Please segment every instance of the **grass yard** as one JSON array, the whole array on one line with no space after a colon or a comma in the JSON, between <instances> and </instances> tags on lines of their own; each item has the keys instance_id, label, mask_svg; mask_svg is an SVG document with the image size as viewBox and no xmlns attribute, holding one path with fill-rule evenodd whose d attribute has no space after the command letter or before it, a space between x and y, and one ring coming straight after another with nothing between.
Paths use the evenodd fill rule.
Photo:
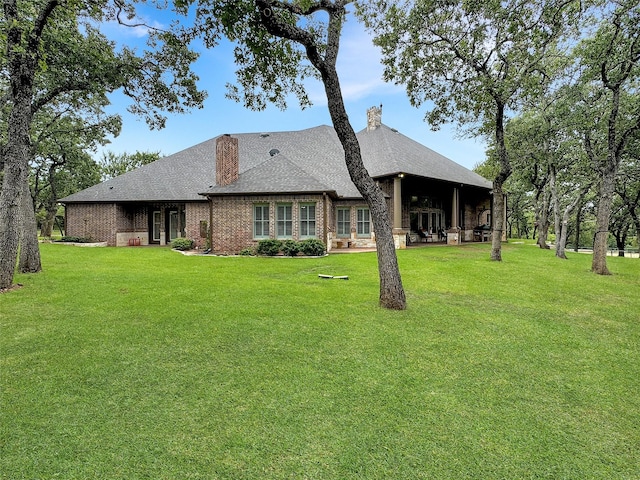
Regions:
<instances>
[{"instance_id":1,"label":"grass yard","mask_svg":"<svg viewBox=\"0 0 640 480\"><path fill-rule=\"evenodd\" d=\"M42 244L44 272L33 276L17 275L22 288L0 295L0 476L4 479L640 479L640 260L608 258L614 276L604 277L590 273L591 256L572 253L566 262L529 244L505 244L502 263L489 262L489 244L413 249L398 252L409 308L401 313L377 308L378 284L375 254L339 255L313 259L184 256L166 248L85 248ZM349 275L349 280L319 280L318 274Z\"/></svg>"}]
</instances>

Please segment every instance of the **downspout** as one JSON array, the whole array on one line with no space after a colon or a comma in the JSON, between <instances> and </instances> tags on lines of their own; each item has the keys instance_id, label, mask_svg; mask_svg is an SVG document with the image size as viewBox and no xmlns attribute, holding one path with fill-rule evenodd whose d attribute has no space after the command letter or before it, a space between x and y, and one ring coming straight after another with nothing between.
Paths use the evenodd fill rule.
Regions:
<instances>
[{"instance_id":1,"label":"downspout","mask_svg":"<svg viewBox=\"0 0 640 480\"><path fill-rule=\"evenodd\" d=\"M206 196L209 200L209 220L208 239L208 243L209 243L208 247L211 252L213 249L213 245L212 234L213 230L212 226L213 220L213 200L211 196Z\"/></svg>"}]
</instances>

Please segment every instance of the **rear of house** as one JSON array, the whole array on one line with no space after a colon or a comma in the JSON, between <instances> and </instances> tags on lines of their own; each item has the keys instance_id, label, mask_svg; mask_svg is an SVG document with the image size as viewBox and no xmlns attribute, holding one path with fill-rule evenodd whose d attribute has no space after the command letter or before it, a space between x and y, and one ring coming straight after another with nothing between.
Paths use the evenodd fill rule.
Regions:
<instances>
[{"instance_id":1,"label":"rear of house","mask_svg":"<svg viewBox=\"0 0 640 480\"><path fill-rule=\"evenodd\" d=\"M222 135L65 198L67 235L92 238L112 246L168 244L176 238L186 237L194 240L198 248L209 248L216 253L236 253L267 238L301 240L312 237L322 240L329 248L375 247L375 239L369 209L350 179L345 165L343 149L333 129L326 125L298 131ZM491 220L490 182L476 174L381 123L381 109L374 107L368 111L368 127L357 134L366 167L385 193L398 249L411 242L438 241L460 242L478 240L473 231Z\"/></svg>"}]
</instances>

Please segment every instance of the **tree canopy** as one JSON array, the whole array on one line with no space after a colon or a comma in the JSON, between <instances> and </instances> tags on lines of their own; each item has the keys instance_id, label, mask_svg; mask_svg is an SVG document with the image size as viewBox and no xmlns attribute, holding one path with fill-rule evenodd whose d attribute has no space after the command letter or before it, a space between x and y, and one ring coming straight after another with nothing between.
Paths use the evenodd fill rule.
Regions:
<instances>
[{"instance_id":1,"label":"tree canopy","mask_svg":"<svg viewBox=\"0 0 640 480\"><path fill-rule=\"evenodd\" d=\"M405 86L411 103L417 107L428 101L433 105L425 118L435 129L449 120L484 133L492 132L499 167L493 180L493 203L494 209L491 259L501 261L501 243L505 225L503 184L513 171L504 138L504 123L509 112L517 109L524 99L542 94L548 84L549 57L558 46L561 35L566 35L570 30L566 25L574 25L580 2L572 0L561 1L541 0L524 2L520 0L502 1L450 2L446 0L417 0L398 3L380 0L361 4L361 16L375 35L375 41L382 49L386 79Z\"/></svg>"},{"instance_id":2,"label":"tree canopy","mask_svg":"<svg viewBox=\"0 0 640 480\"><path fill-rule=\"evenodd\" d=\"M201 104L205 96L196 87L197 77L189 68L197 56L182 39L170 32L150 29L149 48L140 54L126 47L118 48L99 31L105 21L130 21L135 14L133 4L110 0L66 2L58 0L38 0L34 1L4 0L3 16L0 22L0 45L5 54L0 65L2 84L4 136L1 148L3 155L3 184L0 196L0 288L9 287L12 282L17 252L21 245L21 270L33 272L40 270L40 264L33 206L28 194L29 165L36 153L32 140L34 116L46 106L54 105L63 112L62 104L74 111L87 102L95 105L109 92L122 88L132 101L130 109L145 118L152 128L164 127L163 111L181 112Z\"/></svg>"}]
</instances>

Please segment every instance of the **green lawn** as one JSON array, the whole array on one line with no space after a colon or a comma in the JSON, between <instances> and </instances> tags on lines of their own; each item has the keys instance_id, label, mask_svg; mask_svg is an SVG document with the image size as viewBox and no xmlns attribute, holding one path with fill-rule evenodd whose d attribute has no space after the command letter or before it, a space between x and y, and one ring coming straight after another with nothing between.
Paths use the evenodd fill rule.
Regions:
<instances>
[{"instance_id":1,"label":"green lawn","mask_svg":"<svg viewBox=\"0 0 640 480\"><path fill-rule=\"evenodd\" d=\"M184 256L166 248L85 248L46 244L42 246L44 273L16 276L23 287L0 295L0 474L3 479L528 479L640 479L640 260L610 257L611 277L590 274L591 256L571 253L567 262L528 244L505 244L502 263L489 262L489 244L415 249L398 252L409 308L401 313L377 308L378 284L374 253L307 259ZM349 275L349 280L319 280L318 274Z\"/></svg>"}]
</instances>

